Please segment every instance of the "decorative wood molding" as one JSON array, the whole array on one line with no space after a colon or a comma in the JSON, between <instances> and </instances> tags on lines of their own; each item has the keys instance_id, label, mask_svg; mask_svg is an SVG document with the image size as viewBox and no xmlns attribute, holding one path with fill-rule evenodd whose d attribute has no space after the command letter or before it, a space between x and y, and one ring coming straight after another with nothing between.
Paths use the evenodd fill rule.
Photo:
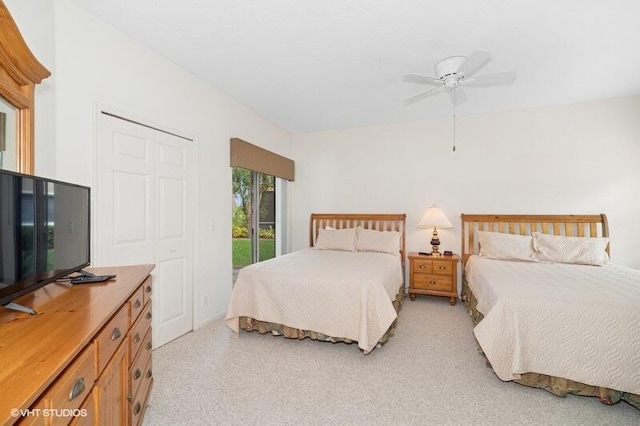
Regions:
<instances>
[{"instance_id":1,"label":"decorative wood molding","mask_svg":"<svg viewBox=\"0 0 640 426\"><path fill-rule=\"evenodd\" d=\"M2 0L0 0L0 96L17 109L17 133L16 142L17 168L19 172L31 174L34 172L34 105L35 85L52 74L37 60L28 47L10 13Z\"/></svg>"}]
</instances>

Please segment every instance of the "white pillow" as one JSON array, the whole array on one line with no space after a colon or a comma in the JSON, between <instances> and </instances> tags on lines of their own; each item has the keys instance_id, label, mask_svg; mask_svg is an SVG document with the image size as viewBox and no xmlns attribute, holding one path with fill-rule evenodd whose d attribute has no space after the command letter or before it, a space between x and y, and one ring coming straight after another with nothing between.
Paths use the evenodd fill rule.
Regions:
<instances>
[{"instance_id":1,"label":"white pillow","mask_svg":"<svg viewBox=\"0 0 640 426\"><path fill-rule=\"evenodd\" d=\"M321 228L318 231L318 236L316 241L315 248L322 250L332 250L355 251L356 247L356 228L335 229Z\"/></svg>"},{"instance_id":2,"label":"white pillow","mask_svg":"<svg viewBox=\"0 0 640 426\"><path fill-rule=\"evenodd\" d=\"M534 232L533 237L534 249L537 251L535 256L539 261L548 262L576 264L601 266L608 263L605 249L609 241L609 238L555 236Z\"/></svg>"},{"instance_id":3,"label":"white pillow","mask_svg":"<svg viewBox=\"0 0 640 426\"><path fill-rule=\"evenodd\" d=\"M512 260L537 261L534 255L533 236L511 234L496 232L478 231L480 247L480 256L486 257L491 259Z\"/></svg>"},{"instance_id":4,"label":"white pillow","mask_svg":"<svg viewBox=\"0 0 640 426\"><path fill-rule=\"evenodd\" d=\"M396 254L400 253L400 232L394 231L379 231L366 229L361 226L357 226L357 236L356 251L369 251Z\"/></svg>"}]
</instances>

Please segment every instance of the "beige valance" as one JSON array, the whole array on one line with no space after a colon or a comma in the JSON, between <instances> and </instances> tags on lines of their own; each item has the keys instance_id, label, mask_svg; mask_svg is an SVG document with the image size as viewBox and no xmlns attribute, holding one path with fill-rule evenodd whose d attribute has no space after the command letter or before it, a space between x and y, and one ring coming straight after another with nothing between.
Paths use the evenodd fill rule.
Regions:
<instances>
[{"instance_id":1,"label":"beige valance","mask_svg":"<svg viewBox=\"0 0 640 426\"><path fill-rule=\"evenodd\" d=\"M257 146L238 138L232 138L230 141L230 165L233 167L239 167L286 179L290 181L294 181L294 161Z\"/></svg>"}]
</instances>

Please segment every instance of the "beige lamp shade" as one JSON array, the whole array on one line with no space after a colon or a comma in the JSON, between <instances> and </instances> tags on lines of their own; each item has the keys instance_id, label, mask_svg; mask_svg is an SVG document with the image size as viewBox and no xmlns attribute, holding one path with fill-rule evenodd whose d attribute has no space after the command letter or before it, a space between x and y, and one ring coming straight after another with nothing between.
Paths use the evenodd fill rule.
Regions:
<instances>
[{"instance_id":1,"label":"beige lamp shade","mask_svg":"<svg viewBox=\"0 0 640 426\"><path fill-rule=\"evenodd\" d=\"M438 228L442 229L453 228L453 226L443 211L435 205L429 208L418 224L418 228L424 229L431 228Z\"/></svg>"}]
</instances>

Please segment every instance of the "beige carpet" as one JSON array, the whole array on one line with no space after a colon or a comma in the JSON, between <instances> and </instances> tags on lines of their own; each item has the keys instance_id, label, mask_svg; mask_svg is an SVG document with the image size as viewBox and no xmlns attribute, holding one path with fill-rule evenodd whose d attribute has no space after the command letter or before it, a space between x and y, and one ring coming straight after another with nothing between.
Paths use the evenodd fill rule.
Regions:
<instances>
[{"instance_id":1,"label":"beige carpet","mask_svg":"<svg viewBox=\"0 0 640 426\"><path fill-rule=\"evenodd\" d=\"M461 303L451 308L447 299L419 297L415 302L406 299L395 335L386 344L365 357L355 344L297 341L255 333L242 332L236 340L221 319L172 342L154 352L154 386L144 424L149 425L366 425L640 425L640 411L624 402L607 407L594 398L575 396L559 398L545 391L500 381L486 365L473 337L471 321Z\"/></svg>"}]
</instances>

